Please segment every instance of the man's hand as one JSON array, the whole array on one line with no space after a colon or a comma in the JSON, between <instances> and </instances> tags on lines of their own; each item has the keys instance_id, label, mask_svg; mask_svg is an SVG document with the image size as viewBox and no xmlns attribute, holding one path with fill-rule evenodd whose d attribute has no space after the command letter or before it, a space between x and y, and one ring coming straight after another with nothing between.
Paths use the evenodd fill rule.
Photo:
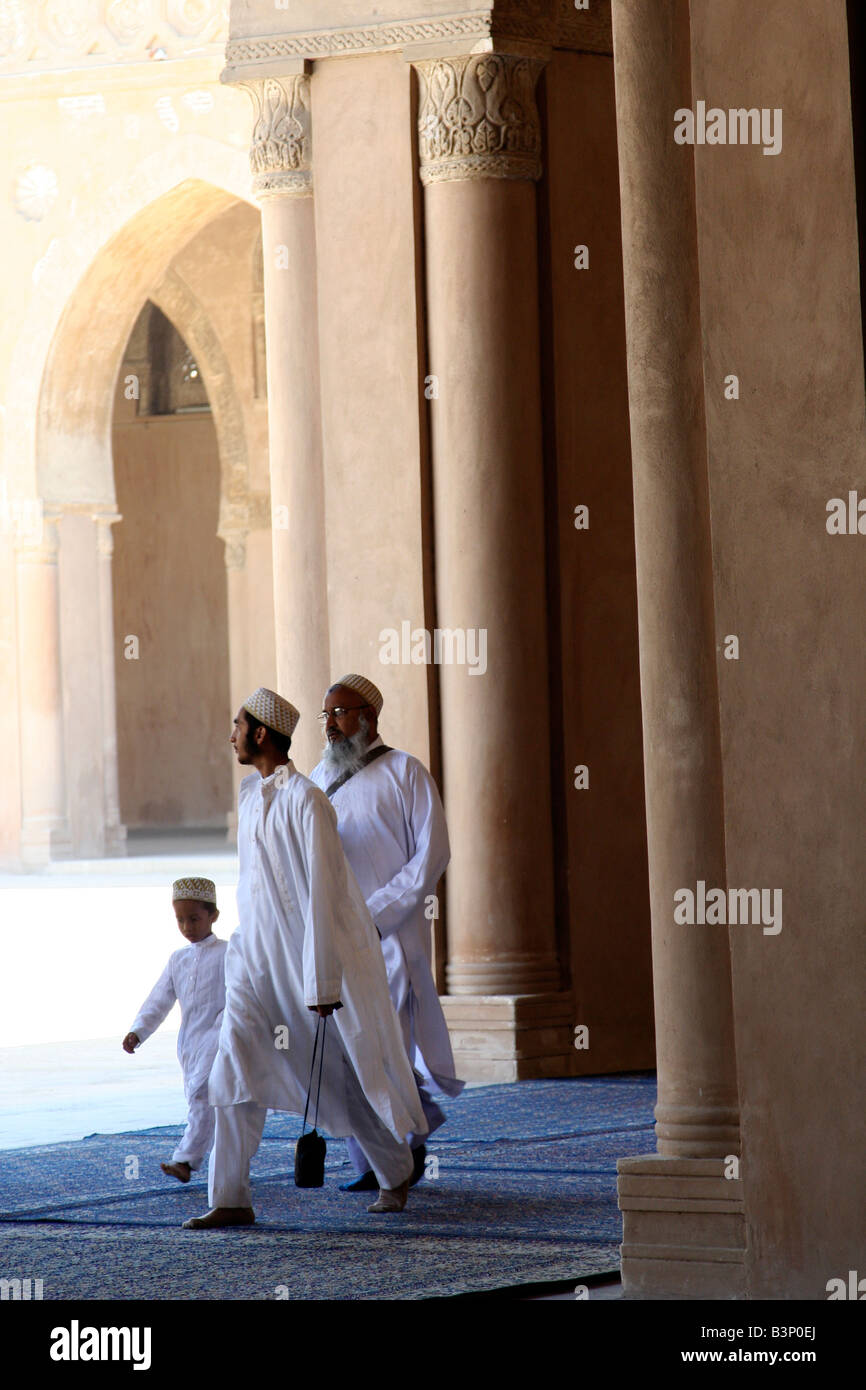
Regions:
<instances>
[{"instance_id":1,"label":"man's hand","mask_svg":"<svg viewBox=\"0 0 866 1390\"><path fill-rule=\"evenodd\" d=\"M140 1039L133 1031L126 1035L122 1041L122 1046L125 1052L130 1054L134 1053L136 1047L140 1045Z\"/></svg>"},{"instance_id":2,"label":"man's hand","mask_svg":"<svg viewBox=\"0 0 866 1390\"><path fill-rule=\"evenodd\" d=\"M308 1006L309 1011L317 1013L320 1017L327 1017L332 1014L335 1010L343 1007L339 1000L333 1004L324 1004L312 1006Z\"/></svg>"}]
</instances>

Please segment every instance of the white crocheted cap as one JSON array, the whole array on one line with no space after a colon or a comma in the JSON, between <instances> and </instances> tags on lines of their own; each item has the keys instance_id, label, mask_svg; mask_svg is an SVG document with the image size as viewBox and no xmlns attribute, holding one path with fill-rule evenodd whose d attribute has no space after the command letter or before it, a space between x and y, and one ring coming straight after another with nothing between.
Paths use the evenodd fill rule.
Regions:
<instances>
[{"instance_id":1,"label":"white crocheted cap","mask_svg":"<svg viewBox=\"0 0 866 1390\"><path fill-rule=\"evenodd\" d=\"M344 687L356 691L375 711L378 718L383 706L383 697L380 691L369 679L357 674L349 674L334 682L334 687Z\"/></svg>"},{"instance_id":2,"label":"white crocheted cap","mask_svg":"<svg viewBox=\"0 0 866 1390\"><path fill-rule=\"evenodd\" d=\"M289 702L276 693L261 686L244 703L243 708L267 727L291 738L300 717L299 711Z\"/></svg>"},{"instance_id":3,"label":"white crocheted cap","mask_svg":"<svg viewBox=\"0 0 866 1390\"><path fill-rule=\"evenodd\" d=\"M191 876L175 880L172 885L172 901L183 900L195 900L209 903L216 905L217 901L215 884L209 878Z\"/></svg>"}]
</instances>

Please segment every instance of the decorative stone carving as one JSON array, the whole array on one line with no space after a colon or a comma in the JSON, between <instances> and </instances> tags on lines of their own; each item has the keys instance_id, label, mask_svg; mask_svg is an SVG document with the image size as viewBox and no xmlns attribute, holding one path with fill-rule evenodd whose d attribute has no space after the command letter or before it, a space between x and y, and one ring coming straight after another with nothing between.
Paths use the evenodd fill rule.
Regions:
<instances>
[{"instance_id":1,"label":"decorative stone carving","mask_svg":"<svg viewBox=\"0 0 866 1390\"><path fill-rule=\"evenodd\" d=\"M246 562L246 532L232 532L221 536L224 542L224 560L226 568L232 570L240 570L245 568Z\"/></svg>"},{"instance_id":2,"label":"decorative stone carving","mask_svg":"<svg viewBox=\"0 0 866 1390\"><path fill-rule=\"evenodd\" d=\"M126 45L134 42L140 35L150 15L150 0L110 0L105 9L105 23L111 33L119 43Z\"/></svg>"},{"instance_id":3,"label":"decorative stone carving","mask_svg":"<svg viewBox=\"0 0 866 1390\"><path fill-rule=\"evenodd\" d=\"M263 530L270 529L272 524L272 510L270 493L254 492L249 493L248 502L248 524L250 530Z\"/></svg>"},{"instance_id":4,"label":"decorative stone carving","mask_svg":"<svg viewBox=\"0 0 866 1390\"><path fill-rule=\"evenodd\" d=\"M114 547L112 527L123 519L119 513L113 513L95 512L92 519L97 523L97 554L101 559L110 560L113 554Z\"/></svg>"},{"instance_id":5,"label":"decorative stone carving","mask_svg":"<svg viewBox=\"0 0 866 1390\"><path fill-rule=\"evenodd\" d=\"M281 35L273 38L232 40L227 46L226 55L229 68L293 57L315 58L350 52L401 49L416 43L444 40L465 39L473 42L489 37L491 29L490 12L480 11L439 19L365 26L361 28L333 29Z\"/></svg>"},{"instance_id":6,"label":"decorative stone carving","mask_svg":"<svg viewBox=\"0 0 866 1390\"><path fill-rule=\"evenodd\" d=\"M269 78L261 82L245 82L241 84L251 95L256 110L250 154L250 165L254 176L253 189L257 196L282 195L309 196L312 192L312 174L311 169L312 143L310 109L310 79L306 74L281 78Z\"/></svg>"},{"instance_id":7,"label":"decorative stone carving","mask_svg":"<svg viewBox=\"0 0 866 1390\"><path fill-rule=\"evenodd\" d=\"M59 524L63 515L55 510L46 510L39 504L38 521L34 520L34 525L15 536L14 543L18 561L22 563L50 565L57 565L59 557Z\"/></svg>"},{"instance_id":8,"label":"decorative stone carving","mask_svg":"<svg viewBox=\"0 0 866 1390\"><path fill-rule=\"evenodd\" d=\"M27 49L31 23L31 15L25 0L0 0L0 61L19 58Z\"/></svg>"},{"instance_id":9,"label":"decorative stone carving","mask_svg":"<svg viewBox=\"0 0 866 1390\"><path fill-rule=\"evenodd\" d=\"M140 61L183 57L187 53L219 55L228 35L228 0L0 0L0 70L5 74L100 66L115 59Z\"/></svg>"},{"instance_id":10,"label":"decorative stone carving","mask_svg":"<svg viewBox=\"0 0 866 1390\"><path fill-rule=\"evenodd\" d=\"M534 91L542 63L535 59L487 53L446 59L423 60L415 64L421 83L418 123L421 180L425 185L436 182L483 177L535 180L541 175L541 132Z\"/></svg>"},{"instance_id":11,"label":"decorative stone carving","mask_svg":"<svg viewBox=\"0 0 866 1390\"><path fill-rule=\"evenodd\" d=\"M28 221L39 221L49 212L58 195L58 181L55 172L46 166L39 164L31 164L21 172L15 182L14 202L17 212Z\"/></svg>"},{"instance_id":12,"label":"decorative stone carving","mask_svg":"<svg viewBox=\"0 0 866 1390\"><path fill-rule=\"evenodd\" d=\"M368 51L411 50L414 46L463 41L467 48L492 40L495 45L505 48L510 38L575 50L612 53L610 0L593 0L588 10L575 10L574 0L490 0L486 8L443 16L373 24L287 32L259 38L239 38L230 40L226 47L227 80L238 81L253 75L252 70L258 65L266 72L270 64L292 58L317 59L339 54ZM284 23L290 23L290 14L283 15Z\"/></svg>"},{"instance_id":13,"label":"decorative stone carving","mask_svg":"<svg viewBox=\"0 0 866 1390\"><path fill-rule=\"evenodd\" d=\"M180 34L187 36L198 35L220 6L213 0L168 0L166 7L166 18L173 28Z\"/></svg>"},{"instance_id":14,"label":"decorative stone carving","mask_svg":"<svg viewBox=\"0 0 866 1390\"><path fill-rule=\"evenodd\" d=\"M43 0L40 10L41 27L54 42L64 47L77 47L86 40L98 20L96 0Z\"/></svg>"}]
</instances>

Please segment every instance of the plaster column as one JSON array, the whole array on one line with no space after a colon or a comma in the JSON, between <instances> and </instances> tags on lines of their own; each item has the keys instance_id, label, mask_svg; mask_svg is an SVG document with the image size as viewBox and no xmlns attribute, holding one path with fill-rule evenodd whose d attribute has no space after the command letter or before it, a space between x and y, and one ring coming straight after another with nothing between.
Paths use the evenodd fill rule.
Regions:
<instances>
[{"instance_id":1,"label":"plaster column","mask_svg":"<svg viewBox=\"0 0 866 1390\"><path fill-rule=\"evenodd\" d=\"M21 857L24 864L36 864L72 856L72 843L68 814L65 772L60 647L60 617L58 564L60 515L52 514L43 516L41 540L33 536L17 544L17 609L22 808Z\"/></svg>"},{"instance_id":2,"label":"plaster column","mask_svg":"<svg viewBox=\"0 0 866 1390\"><path fill-rule=\"evenodd\" d=\"M292 757L305 773L320 759L322 740L316 716L330 680L316 276L315 232L311 156L310 78L303 70L293 74L240 84L251 94L256 112L251 151L254 192L261 205L266 336L277 681L279 691L299 708L302 717L293 742Z\"/></svg>"},{"instance_id":3,"label":"plaster column","mask_svg":"<svg viewBox=\"0 0 866 1390\"><path fill-rule=\"evenodd\" d=\"M437 625L444 629L485 630L488 668L471 675L467 665L441 663L443 781L452 851L447 877L448 907L447 1012L463 1074L498 1076L552 1074L568 1069L570 1003L559 996L560 974L555 947L537 265L535 181L541 173L541 134L534 89L543 63L539 59L489 52L419 61L419 156L424 195L429 373L435 380L429 412L433 471ZM507 1046L511 1071L473 1065L467 1036L485 1028ZM531 1028L546 1023L549 1036L518 1037L530 1025L517 1009L480 1003L493 997L544 999Z\"/></svg>"},{"instance_id":4,"label":"plaster column","mask_svg":"<svg viewBox=\"0 0 866 1390\"><path fill-rule=\"evenodd\" d=\"M255 687L249 668L249 646L247 637L250 614L248 595L246 563L246 531L233 531L220 534L225 543L224 557L226 570L231 706L226 725L227 740L235 712ZM233 793L232 806L227 815L227 842L233 845L237 843L237 804L239 784L248 769L239 765L233 755Z\"/></svg>"},{"instance_id":5,"label":"plaster column","mask_svg":"<svg viewBox=\"0 0 866 1390\"><path fill-rule=\"evenodd\" d=\"M627 1291L664 1292L664 1280L698 1296L727 1296L741 1288L742 1201L736 1161L726 1171L721 1159L739 1154L738 1100L728 932L720 927L674 923L674 892L704 881L708 887L726 887L723 788L717 678L693 150L673 142L674 111L692 106L688 0L613 0L613 20L637 568L639 633L658 1068L657 1154L620 1162L620 1198L625 1214L623 1272Z\"/></svg>"},{"instance_id":6,"label":"plaster column","mask_svg":"<svg viewBox=\"0 0 866 1390\"><path fill-rule=\"evenodd\" d=\"M100 663L101 667L104 807L104 852L108 857L126 854L126 829L120 820L119 800L117 728L112 571L113 542L112 526L122 519L120 514L95 513L93 518L97 529L97 550L98 564Z\"/></svg>"}]
</instances>

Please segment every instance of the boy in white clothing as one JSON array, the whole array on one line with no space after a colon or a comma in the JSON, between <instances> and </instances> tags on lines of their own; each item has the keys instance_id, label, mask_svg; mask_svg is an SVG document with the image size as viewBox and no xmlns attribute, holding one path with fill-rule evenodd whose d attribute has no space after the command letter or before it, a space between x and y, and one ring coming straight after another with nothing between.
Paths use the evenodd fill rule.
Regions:
<instances>
[{"instance_id":1,"label":"boy in white clothing","mask_svg":"<svg viewBox=\"0 0 866 1390\"><path fill-rule=\"evenodd\" d=\"M127 1053L133 1053L164 1021L176 1001L181 1006L181 1025L178 1038L178 1057L184 1074L185 1092L189 1109L186 1129L171 1161L160 1165L164 1173L186 1183L203 1162L212 1146L214 1131L214 1109L208 1102L208 1079L216 1053L225 1001L224 961L228 942L213 936L212 927L219 915L214 882L206 878L192 877L176 880L172 886L172 901L179 931L191 944L174 952L121 1045Z\"/></svg>"}]
</instances>

